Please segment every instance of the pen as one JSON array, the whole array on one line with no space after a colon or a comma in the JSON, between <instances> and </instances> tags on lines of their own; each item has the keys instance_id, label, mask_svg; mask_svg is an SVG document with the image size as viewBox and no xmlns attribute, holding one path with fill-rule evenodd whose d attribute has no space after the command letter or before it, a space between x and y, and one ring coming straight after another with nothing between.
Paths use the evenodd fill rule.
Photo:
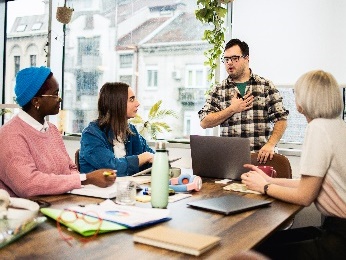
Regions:
<instances>
[{"instance_id":1,"label":"pen","mask_svg":"<svg viewBox=\"0 0 346 260\"><path fill-rule=\"evenodd\" d=\"M104 171L103 174L104 176L108 176L113 175L113 172L108 171Z\"/></svg>"}]
</instances>

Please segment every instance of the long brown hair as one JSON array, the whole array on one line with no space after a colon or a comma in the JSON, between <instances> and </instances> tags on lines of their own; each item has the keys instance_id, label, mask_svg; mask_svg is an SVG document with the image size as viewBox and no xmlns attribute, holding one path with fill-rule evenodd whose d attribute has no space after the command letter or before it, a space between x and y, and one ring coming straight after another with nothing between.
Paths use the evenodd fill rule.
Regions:
<instances>
[{"instance_id":1,"label":"long brown hair","mask_svg":"<svg viewBox=\"0 0 346 260\"><path fill-rule=\"evenodd\" d=\"M101 87L98 102L98 124L101 130L105 131L109 138L112 139L108 134L111 129L114 134L114 138L118 141L124 141L127 135L130 131L128 125L127 110L128 90L129 86L125 83L119 82L107 82ZM113 140L109 140L110 143L113 143Z\"/></svg>"}]
</instances>

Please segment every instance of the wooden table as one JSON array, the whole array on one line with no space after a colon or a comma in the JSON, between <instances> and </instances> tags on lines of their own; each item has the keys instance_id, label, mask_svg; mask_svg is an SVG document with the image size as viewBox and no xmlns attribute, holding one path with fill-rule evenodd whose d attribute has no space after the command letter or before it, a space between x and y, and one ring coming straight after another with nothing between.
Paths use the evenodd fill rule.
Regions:
<instances>
[{"instance_id":1,"label":"wooden table","mask_svg":"<svg viewBox=\"0 0 346 260\"><path fill-rule=\"evenodd\" d=\"M202 255L203 259L225 259L235 254L252 248L280 227L286 221L303 208L299 206L275 200L270 206L228 216L191 208L186 205L187 202L204 198L216 197L232 193L222 189L223 184L215 184L213 180L204 179L202 190L198 192L194 192L192 197L168 205L171 214L172 220L158 224L202 234L208 234L221 237L221 243L217 246ZM123 230L99 235L93 240L87 243L80 242L81 235L67 230L63 227L63 231L75 238L72 248L60 237L54 220L49 218L48 220L18 240L0 250L0 258L5 259L131 259L155 259L194 258L194 256L132 242L132 235L139 230ZM102 199L67 194L54 196L44 196L38 197L51 203L53 208L63 208L67 206L101 202ZM236 193L240 196L267 198L263 195ZM151 207L150 203L137 203L136 206Z\"/></svg>"}]
</instances>

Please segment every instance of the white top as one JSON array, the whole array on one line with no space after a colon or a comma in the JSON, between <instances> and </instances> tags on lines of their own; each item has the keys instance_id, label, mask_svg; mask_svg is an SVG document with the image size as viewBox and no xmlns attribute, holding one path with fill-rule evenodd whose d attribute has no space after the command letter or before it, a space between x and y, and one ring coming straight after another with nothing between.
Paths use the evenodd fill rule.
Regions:
<instances>
[{"instance_id":1,"label":"white top","mask_svg":"<svg viewBox=\"0 0 346 260\"><path fill-rule=\"evenodd\" d=\"M125 145L124 142L120 142L115 139L114 138L113 143L114 147L113 148L115 156L119 158L125 157L126 155Z\"/></svg>"},{"instance_id":2,"label":"white top","mask_svg":"<svg viewBox=\"0 0 346 260\"><path fill-rule=\"evenodd\" d=\"M305 175L321 177L325 177L322 184L321 190L315 202L316 207L325 215L346 218L346 124L341 118L333 119L320 119L313 119L307 126L306 133L303 145L300 166L300 174Z\"/></svg>"}]
</instances>

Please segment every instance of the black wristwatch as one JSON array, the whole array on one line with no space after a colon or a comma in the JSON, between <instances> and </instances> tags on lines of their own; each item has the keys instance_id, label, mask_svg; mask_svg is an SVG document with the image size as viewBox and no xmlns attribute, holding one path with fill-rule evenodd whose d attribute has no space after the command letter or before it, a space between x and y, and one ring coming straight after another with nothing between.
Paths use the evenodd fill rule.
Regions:
<instances>
[{"instance_id":1,"label":"black wristwatch","mask_svg":"<svg viewBox=\"0 0 346 260\"><path fill-rule=\"evenodd\" d=\"M267 195L267 191L269 187L269 185L272 183L266 183L268 184L264 185L264 194Z\"/></svg>"}]
</instances>

